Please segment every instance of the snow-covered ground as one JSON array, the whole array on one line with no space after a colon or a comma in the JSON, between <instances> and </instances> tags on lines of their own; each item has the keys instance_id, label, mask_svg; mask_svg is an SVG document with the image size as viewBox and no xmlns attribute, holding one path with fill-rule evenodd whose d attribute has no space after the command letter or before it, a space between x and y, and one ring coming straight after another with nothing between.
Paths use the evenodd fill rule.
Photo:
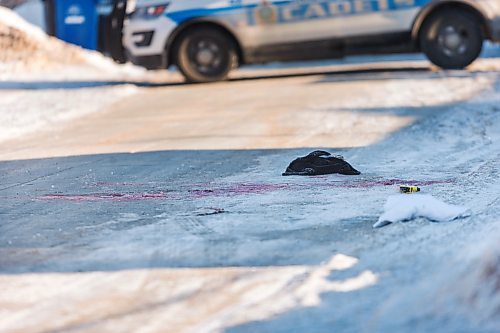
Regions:
<instances>
[{"instance_id":1,"label":"snow-covered ground","mask_svg":"<svg viewBox=\"0 0 500 333\"><path fill-rule=\"evenodd\" d=\"M117 87L107 87L72 89L43 89L27 92L22 90L0 91L0 141L18 138L37 131L49 131L71 120L96 112L105 110L107 106L126 96L132 94L136 91L135 87L128 85L121 85Z\"/></svg>"},{"instance_id":2,"label":"snow-covered ground","mask_svg":"<svg viewBox=\"0 0 500 333\"><path fill-rule=\"evenodd\" d=\"M172 151L137 154L110 154L0 163L3 178L1 214L9 223L0 224L0 268L9 274L0 275L0 314L4 319L0 331L119 331L122 327L150 332L332 332L411 332L496 332L499 324L499 206L500 86L497 72L460 73L462 80L447 72L437 77L431 72L418 79L394 77L370 81L370 92L360 99L337 96L335 101L308 104L306 110L330 114L316 123L331 126L346 113L359 115L359 121L372 120L375 127L378 113L411 119L398 129L379 124L388 133L374 141L355 137L351 148L338 148L332 140L330 151L342 154L362 175L282 178L280 174L291 160L314 149ZM433 223L423 217L373 230L372 225L383 212L384 204L402 182L419 184L423 192L451 204L470 207L470 216L446 223ZM274 84L273 96L279 96L278 90L308 89L310 82L272 79L268 83L250 82L255 86ZM320 91L330 93L347 87L359 93L365 85L354 81L328 83L333 77L322 77ZM207 86L172 89L180 99ZM224 83L226 90L241 89L250 92L250 83ZM201 143L208 139L197 128ZM295 120L301 124L308 119L299 117ZM239 121L249 125L248 116Z\"/></svg>"},{"instance_id":3,"label":"snow-covered ground","mask_svg":"<svg viewBox=\"0 0 500 333\"><path fill-rule=\"evenodd\" d=\"M0 267L14 274L0 276L1 330L38 332L45 330L118 331L123 327L150 332L332 332L402 332L494 332L498 326L499 237L498 174L500 127L500 85L494 82L468 101L433 108L402 106L398 112L430 112L414 124L376 144L340 151L363 174L359 176L336 176L283 179L279 174L292 158L310 149L275 151L210 151L116 155L1 163L4 180L2 209L9 223L2 225ZM418 183L424 192L451 203L471 207L470 217L439 225L422 218L377 229L372 228L387 198L397 191L395 178ZM199 216L202 207L222 207L226 213ZM31 180L31 186L11 186L14 180ZM124 197L103 193L125 189L129 195ZM412 84L402 82L399 90L414 89ZM225 169L218 161L232 161ZM350 112L359 112L359 103Z\"/></svg>"},{"instance_id":4,"label":"snow-covered ground","mask_svg":"<svg viewBox=\"0 0 500 333\"><path fill-rule=\"evenodd\" d=\"M112 103L135 92L135 87L128 83L148 78L145 70L131 65L118 65L98 53L85 50L48 36L39 28L28 23L11 10L0 6L0 142L40 130L50 130L69 120L84 116L97 111L104 110Z\"/></svg>"},{"instance_id":5,"label":"snow-covered ground","mask_svg":"<svg viewBox=\"0 0 500 333\"><path fill-rule=\"evenodd\" d=\"M142 79L138 68L117 66L98 56L77 49L74 57L62 63L50 60L33 63L29 74L11 57L0 86L0 140L18 138L9 145L13 150L35 146L44 136L25 136L41 129L57 135L79 117L93 113L97 125L102 109L125 128L127 115L137 122L143 117L151 118L151 126L112 135L121 145L114 153L52 158L0 161L0 331L44 332L49 331L97 331L188 332L497 332L500 325L500 177L500 104L499 59L481 60L467 72L389 71L392 67L422 68L428 65L417 59L409 63L398 58L367 65L388 70L362 77L358 74L329 75L325 62L310 79L278 77L291 69L278 66L245 69L237 75L277 75L273 79L154 89L111 83ZM470 214L462 219L437 224L421 217L373 230L388 198L396 193L398 183L418 184L424 194L470 209ZM340 153L362 174L358 176L293 177L285 179L279 175L293 158L308 153L322 142L333 153ZM124 155L135 140L161 151ZM31 28L4 13L19 32ZM187 150L181 134L192 131L195 135ZM31 35L46 41L47 37L34 31ZM164 124L157 133L151 129L156 123ZM99 136L98 126L85 129ZM316 69L299 67L297 74ZM97 140L100 146L110 145L108 140ZM248 130L250 139L238 140ZM183 104L199 98L199 104ZM138 107L157 109L148 113ZM279 123L269 130L268 123ZM68 155L80 155L75 149Z\"/></svg>"}]
</instances>

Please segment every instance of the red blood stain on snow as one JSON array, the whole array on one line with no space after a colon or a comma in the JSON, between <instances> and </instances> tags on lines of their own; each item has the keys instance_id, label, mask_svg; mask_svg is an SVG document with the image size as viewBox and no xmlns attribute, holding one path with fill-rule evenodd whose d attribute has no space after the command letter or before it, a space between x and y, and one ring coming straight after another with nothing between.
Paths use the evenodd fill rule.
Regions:
<instances>
[{"instance_id":1,"label":"red blood stain on snow","mask_svg":"<svg viewBox=\"0 0 500 333\"><path fill-rule=\"evenodd\" d=\"M49 194L38 197L39 200L58 200L80 202L112 201L135 201L146 200L165 199L167 196L165 192L160 192L156 193L102 193L80 194Z\"/></svg>"},{"instance_id":2,"label":"red blood stain on snow","mask_svg":"<svg viewBox=\"0 0 500 333\"><path fill-rule=\"evenodd\" d=\"M315 188L367 188L385 186L393 186L402 184L424 186L439 184L447 184L454 183L454 180L434 180L424 181L396 179L382 179L368 180L364 179L352 181L326 181L322 177L320 182L295 184L287 183L238 183L227 185L202 185L200 184L186 188L182 188L175 190L171 189L157 192L119 193L101 193L79 194L48 194L38 197L39 200L61 200L79 202L112 201L132 201L165 199L176 200L195 198L214 197L233 196L251 194L262 194L284 190L294 190L296 191ZM118 186L125 184L119 182Z\"/></svg>"},{"instance_id":3,"label":"red blood stain on snow","mask_svg":"<svg viewBox=\"0 0 500 333\"><path fill-rule=\"evenodd\" d=\"M406 185L416 185L423 186L437 184L444 184L453 183L453 180L441 180L423 181L394 179L383 180L373 180L347 181L337 181L331 182L325 181L307 184L301 184L279 183L275 184L251 183L247 183L235 184L230 186L220 187L215 187L200 189L188 190L194 197L220 196L226 196L248 194L260 194L282 190L302 190L320 187L349 188L366 188L383 186Z\"/></svg>"},{"instance_id":4,"label":"red blood stain on snow","mask_svg":"<svg viewBox=\"0 0 500 333\"><path fill-rule=\"evenodd\" d=\"M226 196L248 194L259 194L281 190L289 189L290 185L285 183L279 184L252 183L241 183L223 187L217 187L205 189L199 189L189 190L190 193L196 197L217 196Z\"/></svg>"}]
</instances>

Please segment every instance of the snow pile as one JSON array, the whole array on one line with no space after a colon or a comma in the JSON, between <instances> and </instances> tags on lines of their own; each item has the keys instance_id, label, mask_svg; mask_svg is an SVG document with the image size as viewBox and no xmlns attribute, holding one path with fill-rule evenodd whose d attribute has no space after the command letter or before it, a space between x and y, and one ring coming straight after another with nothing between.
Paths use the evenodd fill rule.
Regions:
<instances>
[{"instance_id":1,"label":"snow pile","mask_svg":"<svg viewBox=\"0 0 500 333\"><path fill-rule=\"evenodd\" d=\"M0 6L0 142L12 139L38 131L59 128L62 123L105 109L117 101L136 92L138 88L125 83L144 80L146 71L141 68L130 65L119 65L97 52L88 51L46 35L41 29L27 22L11 10Z\"/></svg>"},{"instance_id":2,"label":"snow pile","mask_svg":"<svg viewBox=\"0 0 500 333\"><path fill-rule=\"evenodd\" d=\"M373 226L375 228L384 226L388 224L400 221L405 221L420 217L428 218L429 220L439 222L451 221L458 218L468 216L468 209L464 207L447 204L429 195L421 194L415 194L411 195L405 194L400 194L389 197L384 207L384 212Z\"/></svg>"},{"instance_id":3,"label":"snow pile","mask_svg":"<svg viewBox=\"0 0 500 333\"><path fill-rule=\"evenodd\" d=\"M456 281L462 299L461 303L475 310L478 321L483 322L496 319L495 327L500 328L500 234L496 234L497 237L492 238L491 244L488 244L478 252Z\"/></svg>"},{"instance_id":4,"label":"snow pile","mask_svg":"<svg viewBox=\"0 0 500 333\"><path fill-rule=\"evenodd\" d=\"M77 48L65 44L54 38L49 37L40 29L31 25L10 10L0 7L0 61L5 70L21 70L52 69L69 64L83 64L85 61Z\"/></svg>"},{"instance_id":5,"label":"snow pile","mask_svg":"<svg viewBox=\"0 0 500 333\"><path fill-rule=\"evenodd\" d=\"M15 13L7 8L0 7L0 79L19 78L18 74L28 73L31 77L37 73L41 74L46 73L56 74L56 78L85 78L106 75L125 77L141 75L146 71L137 67L129 65L124 66L116 64L111 60L96 52L85 50L77 46L68 44L47 35L39 28L27 22Z\"/></svg>"},{"instance_id":6,"label":"snow pile","mask_svg":"<svg viewBox=\"0 0 500 333\"><path fill-rule=\"evenodd\" d=\"M408 330L408 327L414 327L418 322L418 331L425 332L434 331L436 327L442 327L441 332L497 332L500 325L500 241L500 229L489 230L489 237L482 234L481 238L457 252L453 259L441 268L433 275L410 286L395 297L389 299L383 304L374 318L371 327L372 331L381 332L399 332Z\"/></svg>"}]
</instances>

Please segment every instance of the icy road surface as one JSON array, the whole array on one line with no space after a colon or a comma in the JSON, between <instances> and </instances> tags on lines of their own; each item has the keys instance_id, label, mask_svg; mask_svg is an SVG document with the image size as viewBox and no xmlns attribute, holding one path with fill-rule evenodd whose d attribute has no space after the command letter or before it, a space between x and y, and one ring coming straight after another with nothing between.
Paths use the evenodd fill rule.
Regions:
<instances>
[{"instance_id":1,"label":"icy road surface","mask_svg":"<svg viewBox=\"0 0 500 333\"><path fill-rule=\"evenodd\" d=\"M413 66L387 63L378 71L355 70L338 74L326 70L313 75L283 75L207 85L172 85L137 88L137 92L100 112L96 112L50 130L0 143L0 331L5 332L312 332L497 332L500 325L500 198L500 79L499 71L433 72L423 63ZM433 223L423 219L373 229L387 198L395 193L400 182L419 185L423 191L446 202L471 208L471 217L447 223ZM292 159L320 147L344 156L362 174L358 176L286 177L279 176Z\"/></svg>"}]
</instances>

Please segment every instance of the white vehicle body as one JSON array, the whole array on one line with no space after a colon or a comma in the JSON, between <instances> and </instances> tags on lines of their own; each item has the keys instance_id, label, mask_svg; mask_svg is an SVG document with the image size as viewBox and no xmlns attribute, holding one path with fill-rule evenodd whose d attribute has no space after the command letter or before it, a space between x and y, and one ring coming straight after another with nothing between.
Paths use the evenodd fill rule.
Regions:
<instances>
[{"instance_id":1,"label":"white vehicle body","mask_svg":"<svg viewBox=\"0 0 500 333\"><path fill-rule=\"evenodd\" d=\"M237 47L239 64L272 61L329 58L352 54L380 52L397 52L420 51L417 42L420 27L427 17L444 6L448 8L454 7L469 11L476 16L486 39L500 42L500 0L169 0L139 0L136 5L138 9L165 4L165 10L159 15L151 17L132 14L124 28L124 45L132 61L150 68L164 68L176 62L173 51L177 38L187 29L203 29L209 26L217 27L228 35Z\"/></svg>"}]
</instances>

